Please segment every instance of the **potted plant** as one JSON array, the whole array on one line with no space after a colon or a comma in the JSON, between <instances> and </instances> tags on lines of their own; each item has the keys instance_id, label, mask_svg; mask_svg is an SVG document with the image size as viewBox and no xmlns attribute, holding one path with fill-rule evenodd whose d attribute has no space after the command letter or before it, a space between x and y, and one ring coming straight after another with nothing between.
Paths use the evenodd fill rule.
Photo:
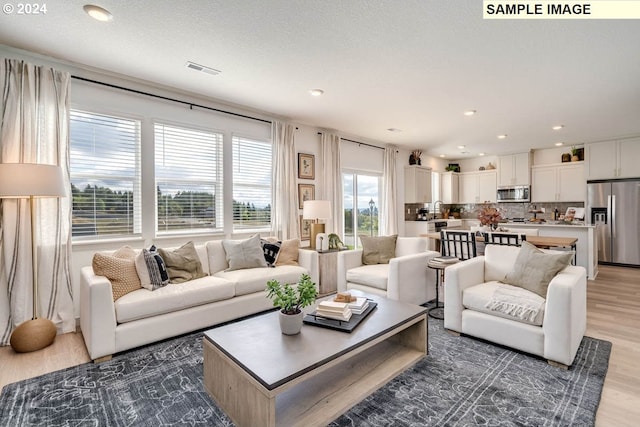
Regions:
<instances>
[{"instance_id":1,"label":"potted plant","mask_svg":"<svg viewBox=\"0 0 640 427\"><path fill-rule=\"evenodd\" d=\"M578 161L580 160L579 155L579 148L572 146L571 148L571 152L572 158L571 156L571 161Z\"/></svg>"},{"instance_id":2,"label":"potted plant","mask_svg":"<svg viewBox=\"0 0 640 427\"><path fill-rule=\"evenodd\" d=\"M266 289L268 293L268 297L273 300L273 305L280 308L280 316L279 320L282 333L286 335L294 335L299 333L302 327L304 314L301 309L314 303L317 296L316 286L308 274L303 274L295 287L288 283L283 285L278 280L268 280Z\"/></svg>"}]
</instances>

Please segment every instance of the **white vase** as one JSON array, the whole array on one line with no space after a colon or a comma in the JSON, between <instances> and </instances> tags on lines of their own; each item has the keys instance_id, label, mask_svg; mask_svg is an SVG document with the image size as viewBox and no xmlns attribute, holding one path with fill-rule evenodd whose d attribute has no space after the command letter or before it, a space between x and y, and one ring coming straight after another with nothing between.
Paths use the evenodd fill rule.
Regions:
<instances>
[{"instance_id":1,"label":"white vase","mask_svg":"<svg viewBox=\"0 0 640 427\"><path fill-rule=\"evenodd\" d=\"M279 313L279 320L281 332L286 335L294 335L299 333L302 327L303 323L304 314L301 310L299 313L291 315L292 314L284 314L281 310Z\"/></svg>"}]
</instances>

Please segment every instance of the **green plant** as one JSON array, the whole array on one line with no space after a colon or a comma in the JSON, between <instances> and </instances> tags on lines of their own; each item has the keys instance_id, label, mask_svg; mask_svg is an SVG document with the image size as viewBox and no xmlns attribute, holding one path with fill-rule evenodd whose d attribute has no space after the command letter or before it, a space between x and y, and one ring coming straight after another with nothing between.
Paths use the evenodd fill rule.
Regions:
<instances>
[{"instance_id":1,"label":"green plant","mask_svg":"<svg viewBox=\"0 0 640 427\"><path fill-rule=\"evenodd\" d=\"M578 156L579 150L577 147L573 146L571 148L571 152L572 156Z\"/></svg>"},{"instance_id":2,"label":"green plant","mask_svg":"<svg viewBox=\"0 0 640 427\"><path fill-rule=\"evenodd\" d=\"M314 303L317 296L317 292L315 284L307 273L302 275L295 288L289 283L282 285L278 280L268 280L266 289L268 293L268 297L273 300L273 305L280 308L282 313L291 315L299 313L301 309Z\"/></svg>"}]
</instances>

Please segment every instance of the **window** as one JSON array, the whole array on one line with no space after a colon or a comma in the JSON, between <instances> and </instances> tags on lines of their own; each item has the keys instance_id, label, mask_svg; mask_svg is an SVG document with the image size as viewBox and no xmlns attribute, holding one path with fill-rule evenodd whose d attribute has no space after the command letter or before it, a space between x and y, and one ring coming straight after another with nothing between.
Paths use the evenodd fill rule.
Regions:
<instances>
[{"instance_id":1,"label":"window","mask_svg":"<svg viewBox=\"0 0 640 427\"><path fill-rule=\"evenodd\" d=\"M154 126L155 146L155 173L157 197L157 228L158 234L178 232L222 230L223 225L222 148L223 134L215 132L181 127L156 122Z\"/></svg>"},{"instance_id":2,"label":"window","mask_svg":"<svg viewBox=\"0 0 640 427\"><path fill-rule=\"evenodd\" d=\"M233 150L233 225L234 231L252 229L267 229L271 227L272 179L272 143L265 141L260 141L234 136L232 140Z\"/></svg>"},{"instance_id":3,"label":"window","mask_svg":"<svg viewBox=\"0 0 640 427\"><path fill-rule=\"evenodd\" d=\"M108 237L139 234L141 229L140 188L140 121L98 114L82 111L72 110L70 114L70 172L72 188L72 234L74 238L85 237Z\"/></svg>"},{"instance_id":4,"label":"window","mask_svg":"<svg viewBox=\"0 0 640 427\"><path fill-rule=\"evenodd\" d=\"M357 237L361 235L374 236L378 236L378 213L381 178L379 175L370 175L353 172L343 172L344 216L344 223L345 231L344 242L347 246L355 248L361 246Z\"/></svg>"}]
</instances>

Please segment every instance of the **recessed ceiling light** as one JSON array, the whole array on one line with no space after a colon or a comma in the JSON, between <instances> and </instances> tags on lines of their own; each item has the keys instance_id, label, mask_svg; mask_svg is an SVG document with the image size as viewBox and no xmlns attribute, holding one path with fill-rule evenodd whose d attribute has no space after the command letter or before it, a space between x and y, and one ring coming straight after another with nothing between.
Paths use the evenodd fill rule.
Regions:
<instances>
[{"instance_id":1,"label":"recessed ceiling light","mask_svg":"<svg viewBox=\"0 0 640 427\"><path fill-rule=\"evenodd\" d=\"M324 94L324 91L320 89L313 89L308 92L313 96L320 96Z\"/></svg>"},{"instance_id":2,"label":"recessed ceiling light","mask_svg":"<svg viewBox=\"0 0 640 427\"><path fill-rule=\"evenodd\" d=\"M562 146L565 144L562 142L559 142L555 143L555 146Z\"/></svg>"},{"instance_id":3,"label":"recessed ceiling light","mask_svg":"<svg viewBox=\"0 0 640 427\"><path fill-rule=\"evenodd\" d=\"M465 148L465 145L461 145L457 146L457 148L461 150Z\"/></svg>"},{"instance_id":4,"label":"recessed ceiling light","mask_svg":"<svg viewBox=\"0 0 640 427\"><path fill-rule=\"evenodd\" d=\"M445 156L445 154L440 154L439 157L444 158Z\"/></svg>"},{"instance_id":5,"label":"recessed ceiling light","mask_svg":"<svg viewBox=\"0 0 640 427\"><path fill-rule=\"evenodd\" d=\"M485 156L485 154L486 153L483 152L479 153L479 156Z\"/></svg>"},{"instance_id":6,"label":"recessed ceiling light","mask_svg":"<svg viewBox=\"0 0 640 427\"><path fill-rule=\"evenodd\" d=\"M402 132L402 130L397 128L388 128L387 131L392 132Z\"/></svg>"},{"instance_id":7,"label":"recessed ceiling light","mask_svg":"<svg viewBox=\"0 0 640 427\"><path fill-rule=\"evenodd\" d=\"M471 116L475 114L476 114L477 111L475 110L466 110L465 112L464 110L464 115L467 116Z\"/></svg>"},{"instance_id":8,"label":"recessed ceiling light","mask_svg":"<svg viewBox=\"0 0 640 427\"><path fill-rule=\"evenodd\" d=\"M564 125L556 125L551 128L554 130L560 130L565 127L564 126Z\"/></svg>"},{"instance_id":9,"label":"recessed ceiling light","mask_svg":"<svg viewBox=\"0 0 640 427\"><path fill-rule=\"evenodd\" d=\"M507 136L507 134L500 134L502 135L498 135L497 138L500 139L505 139Z\"/></svg>"},{"instance_id":10,"label":"recessed ceiling light","mask_svg":"<svg viewBox=\"0 0 640 427\"><path fill-rule=\"evenodd\" d=\"M91 17L99 21L103 22L107 22L113 20L113 15L107 10L99 6L87 4L83 6L84 11Z\"/></svg>"}]
</instances>

